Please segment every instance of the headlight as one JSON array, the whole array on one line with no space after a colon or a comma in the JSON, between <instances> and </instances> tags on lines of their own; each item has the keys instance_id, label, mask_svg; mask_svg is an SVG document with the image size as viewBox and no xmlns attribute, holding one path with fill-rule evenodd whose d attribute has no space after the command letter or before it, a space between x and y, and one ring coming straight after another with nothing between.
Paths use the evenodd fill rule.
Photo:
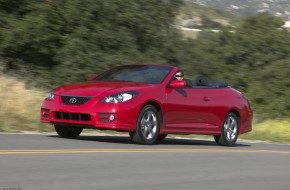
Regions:
<instances>
[{"instance_id":1,"label":"headlight","mask_svg":"<svg viewBox=\"0 0 290 190\"><path fill-rule=\"evenodd\" d=\"M48 94L47 98L50 100L54 100L54 92L52 91L51 90Z\"/></svg>"},{"instance_id":2,"label":"headlight","mask_svg":"<svg viewBox=\"0 0 290 190\"><path fill-rule=\"evenodd\" d=\"M132 99L133 98L137 97L139 94L138 92L134 91L130 91L128 92L124 92L111 95L106 97L99 102L104 103L116 103L125 102Z\"/></svg>"}]
</instances>

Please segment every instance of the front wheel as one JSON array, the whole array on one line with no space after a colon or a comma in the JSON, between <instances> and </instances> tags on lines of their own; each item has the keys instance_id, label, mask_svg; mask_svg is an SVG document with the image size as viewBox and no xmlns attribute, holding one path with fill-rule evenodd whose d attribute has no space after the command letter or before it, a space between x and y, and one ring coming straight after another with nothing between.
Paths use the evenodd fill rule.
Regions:
<instances>
[{"instance_id":1,"label":"front wheel","mask_svg":"<svg viewBox=\"0 0 290 190\"><path fill-rule=\"evenodd\" d=\"M221 135L217 136L214 136L215 142L220 145L225 146L234 146L237 140L240 126L240 122L239 119L235 113L229 113L225 119L222 128Z\"/></svg>"},{"instance_id":2,"label":"front wheel","mask_svg":"<svg viewBox=\"0 0 290 190\"><path fill-rule=\"evenodd\" d=\"M133 140L133 138L135 134L135 132L129 132L129 137L132 142Z\"/></svg>"},{"instance_id":3,"label":"front wheel","mask_svg":"<svg viewBox=\"0 0 290 190\"><path fill-rule=\"evenodd\" d=\"M141 111L138 118L137 125L135 133L130 133L134 136L132 136L132 140L136 143L141 144L147 144L147 145L155 143L159 135L160 128L161 124L161 120L158 112L154 106L150 105L146 105Z\"/></svg>"},{"instance_id":4,"label":"front wheel","mask_svg":"<svg viewBox=\"0 0 290 190\"><path fill-rule=\"evenodd\" d=\"M59 136L66 138L75 138L79 136L83 129L84 128L78 127L65 126L59 125L55 125L55 130Z\"/></svg>"},{"instance_id":5,"label":"front wheel","mask_svg":"<svg viewBox=\"0 0 290 190\"><path fill-rule=\"evenodd\" d=\"M166 138L168 134L160 134L157 139L157 142L161 142L162 141Z\"/></svg>"}]
</instances>

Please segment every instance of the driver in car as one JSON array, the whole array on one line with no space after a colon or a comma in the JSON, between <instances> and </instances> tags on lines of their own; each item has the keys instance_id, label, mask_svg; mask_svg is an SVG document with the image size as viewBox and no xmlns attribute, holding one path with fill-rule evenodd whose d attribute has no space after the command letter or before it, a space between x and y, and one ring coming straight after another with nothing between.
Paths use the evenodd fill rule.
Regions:
<instances>
[{"instance_id":1,"label":"driver in car","mask_svg":"<svg viewBox=\"0 0 290 190\"><path fill-rule=\"evenodd\" d=\"M186 87L193 87L191 80L185 79L184 78L184 74L182 70L180 70L176 72L174 76L176 79L177 80L184 80L186 83Z\"/></svg>"}]
</instances>

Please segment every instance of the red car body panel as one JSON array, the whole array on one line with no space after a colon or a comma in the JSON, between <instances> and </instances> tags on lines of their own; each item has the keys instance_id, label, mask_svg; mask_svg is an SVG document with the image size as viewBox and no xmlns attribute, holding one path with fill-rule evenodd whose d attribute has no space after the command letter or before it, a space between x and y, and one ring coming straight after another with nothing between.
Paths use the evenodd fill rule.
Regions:
<instances>
[{"instance_id":1,"label":"red car body panel","mask_svg":"<svg viewBox=\"0 0 290 190\"><path fill-rule=\"evenodd\" d=\"M160 129L160 134L178 133L183 134L198 134L217 135L221 133L221 129L225 118L230 112L235 112L239 118L240 122L240 127L239 134L245 133L251 131L253 114L252 110L246 98L241 93L234 89L229 87L219 88L175 88L173 83L171 87L170 84L174 74L178 71L178 67L171 67L170 73L164 78L160 84L148 84L136 82L96 81L93 80L86 82L59 87L54 90L54 101L46 98L41 107L41 113L40 120L45 123L87 127L90 128L115 130L118 131L135 131L138 117L141 110L147 104L153 104L162 115L162 125ZM126 102L114 103L109 103L101 102L106 96L127 91L137 91L139 95ZM87 97L91 99L81 105L69 105L63 104L62 96L81 97Z\"/></svg>"}]
</instances>

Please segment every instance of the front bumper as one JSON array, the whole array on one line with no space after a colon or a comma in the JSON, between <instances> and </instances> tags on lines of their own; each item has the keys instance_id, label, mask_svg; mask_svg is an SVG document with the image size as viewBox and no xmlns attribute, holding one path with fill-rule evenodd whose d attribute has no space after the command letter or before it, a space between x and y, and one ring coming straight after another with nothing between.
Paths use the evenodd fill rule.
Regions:
<instances>
[{"instance_id":1,"label":"front bumper","mask_svg":"<svg viewBox=\"0 0 290 190\"><path fill-rule=\"evenodd\" d=\"M136 127L137 120L141 107L133 100L127 102L117 103L99 103L99 99L95 98L89 101L82 105L66 105L61 102L60 98L56 96L54 100L45 99L41 107L40 116L40 121L45 123L76 126L80 126L88 128L105 129L120 131L135 131Z\"/></svg>"}]
</instances>

